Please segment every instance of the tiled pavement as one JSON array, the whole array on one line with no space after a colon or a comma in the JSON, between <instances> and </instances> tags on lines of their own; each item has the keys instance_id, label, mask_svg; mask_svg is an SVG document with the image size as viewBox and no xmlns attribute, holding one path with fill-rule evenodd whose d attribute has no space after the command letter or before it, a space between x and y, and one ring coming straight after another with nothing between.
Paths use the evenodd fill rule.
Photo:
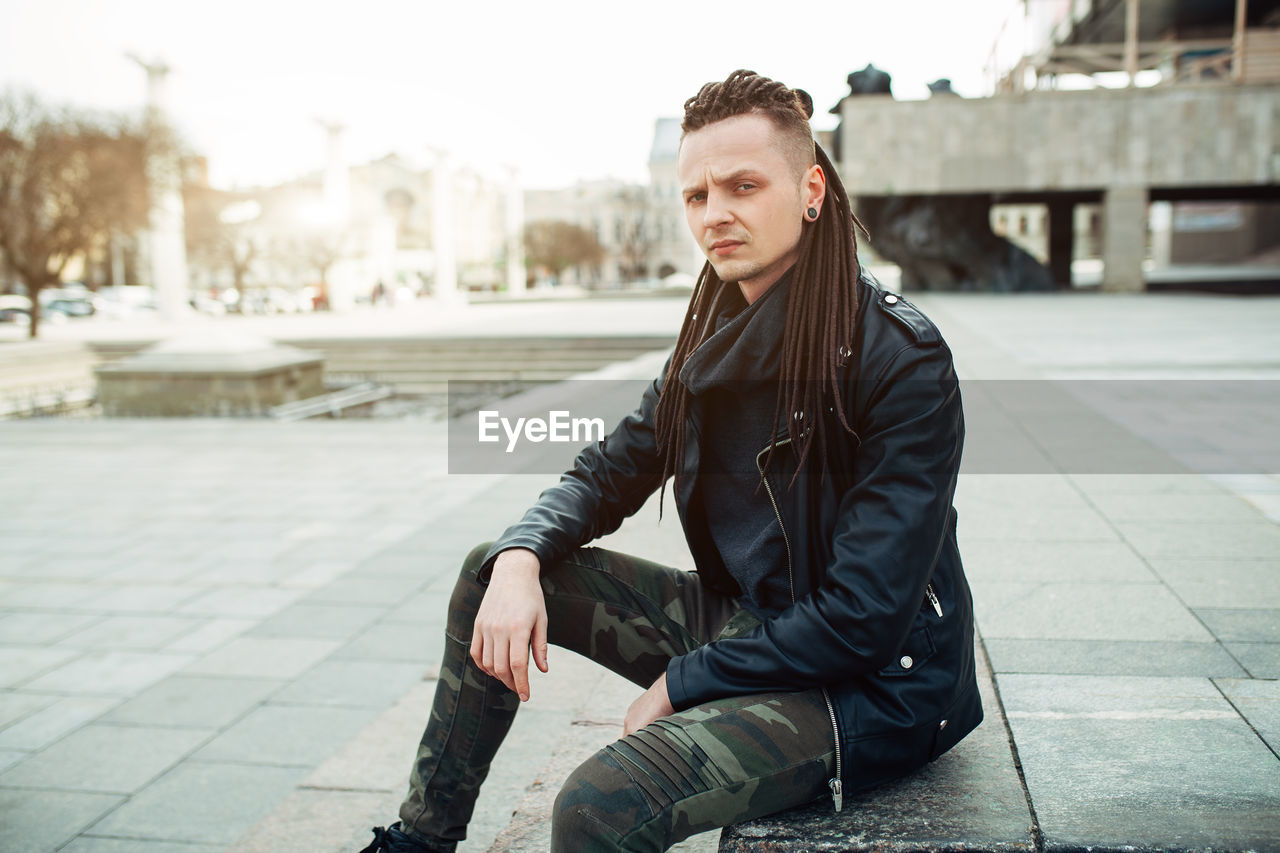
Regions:
<instances>
[{"instance_id":1,"label":"tiled pavement","mask_svg":"<svg viewBox=\"0 0 1280 853\"><path fill-rule=\"evenodd\" d=\"M0 851L342 851L363 847L369 824L391 820L428 700L451 576L469 546L498 533L554 476L448 476L443 425L422 421L249 422L41 420L0 425ZM1280 480L1267 471L1227 475L1077 473L966 473L957 498L962 546L983 636L1046 847L1092 844L1203 847L1280 847L1280 528L1276 527ZM1038 297L932 296L917 300L943 328L965 379L1114 376L1274 378L1280 371L1280 300L1161 295L1071 295ZM554 785L556 756L611 734L631 689L554 649L552 674L537 685L480 804L467 850L481 850L505 831L513 808L536 809L538 791ZM608 544L686 565L673 515L658 528L649 506Z\"/></svg>"}]
</instances>

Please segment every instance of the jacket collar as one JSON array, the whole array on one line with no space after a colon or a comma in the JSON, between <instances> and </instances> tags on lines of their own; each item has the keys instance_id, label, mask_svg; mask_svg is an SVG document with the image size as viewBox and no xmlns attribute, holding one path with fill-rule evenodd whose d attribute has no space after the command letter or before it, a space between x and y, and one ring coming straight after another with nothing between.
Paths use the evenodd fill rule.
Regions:
<instances>
[{"instance_id":1,"label":"jacket collar","mask_svg":"<svg viewBox=\"0 0 1280 853\"><path fill-rule=\"evenodd\" d=\"M730 387L739 392L777 377L782 341L786 325L788 294L794 267L786 272L752 304L747 305L736 283L722 283L721 305L713 321L715 332L698 346L686 360L679 373L679 380L696 396L711 390Z\"/></svg>"}]
</instances>

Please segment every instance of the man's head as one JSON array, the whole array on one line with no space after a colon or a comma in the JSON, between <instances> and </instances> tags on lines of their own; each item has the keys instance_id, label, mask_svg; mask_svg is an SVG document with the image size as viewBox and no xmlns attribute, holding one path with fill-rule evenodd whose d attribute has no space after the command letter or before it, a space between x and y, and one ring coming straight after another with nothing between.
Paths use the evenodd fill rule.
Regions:
<instances>
[{"instance_id":1,"label":"man's head","mask_svg":"<svg viewBox=\"0 0 1280 853\"><path fill-rule=\"evenodd\" d=\"M826 194L826 173L816 161L815 147L808 121L813 103L807 94L747 71L736 71L723 82L707 83L696 96L686 101L678 166L687 225L721 281L737 281L747 299L752 302L798 259L804 222L817 220Z\"/></svg>"},{"instance_id":2,"label":"man's head","mask_svg":"<svg viewBox=\"0 0 1280 853\"><path fill-rule=\"evenodd\" d=\"M859 224L840 178L827 155L814 143L808 121L814 111L808 94L741 69L722 82L707 83L686 105L678 167L688 224L708 261L697 281L668 367L655 415L655 431L663 459L663 478L683 473L686 424L693 396L678 378L685 361L715 330L714 319L727 285L735 284L752 302L794 264L795 272L789 288L778 375L779 391L775 422L785 423L799 460L793 484L812 447L826 448L827 425L820 413L835 411L839 430L854 432L845 415L837 372L853 351L860 271L855 234Z\"/></svg>"}]
</instances>

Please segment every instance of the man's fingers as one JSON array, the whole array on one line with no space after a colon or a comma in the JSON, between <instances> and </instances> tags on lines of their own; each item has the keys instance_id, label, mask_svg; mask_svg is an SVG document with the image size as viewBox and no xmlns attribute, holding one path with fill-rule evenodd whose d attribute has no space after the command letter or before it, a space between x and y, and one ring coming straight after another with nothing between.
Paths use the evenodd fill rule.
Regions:
<instances>
[{"instance_id":1,"label":"man's fingers","mask_svg":"<svg viewBox=\"0 0 1280 853\"><path fill-rule=\"evenodd\" d=\"M492 637L485 637L482 642L482 652L481 669L488 674L494 675L495 659L494 653L495 649L495 644Z\"/></svg>"},{"instance_id":2,"label":"man's fingers","mask_svg":"<svg viewBox=\"0 0 1280 853\"><path fill-rule=\"evenodd\" d=\"M511 638L509 649L512 681L510 685L519 694L521 701L527 701L530 695L530 690L528 678L528 666L529 644L527 639L523 641L518 639L518 633Z\"/></svg>"},{"instance_id":3,"label":"man's fingers","mask_svg":"<svg viewBox=\"0 0 1280 853\"><path fill-rule=\"evenodd\" d=\"M548 651L547 630L547 618L544 610L535 622L531 645L535 664L544 673L549 672L549 667L547 655Z\"/></svg>"},{"instance_id":4,"label":"man's fingers","mask_svg":"<svg viewBox=\"0 0 1280 853\"><path fill-rule=\"evenodd\" d=\"M475 664L483 670L483 635L478 631L474 631L470 651L470 655Z\"/></svg>"}]
</instances>

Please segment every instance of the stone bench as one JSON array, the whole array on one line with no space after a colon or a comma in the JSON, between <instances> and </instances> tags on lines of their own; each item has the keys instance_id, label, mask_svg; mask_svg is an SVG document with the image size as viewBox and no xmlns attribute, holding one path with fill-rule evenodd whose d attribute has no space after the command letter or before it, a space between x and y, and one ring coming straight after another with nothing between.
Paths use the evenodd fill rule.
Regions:
<instances>
[{"instance_id":1,"label":"stone bench","mask_svg":"<svg viewBox=\"0 0 1280 853\"><path fill-rule=\"evenodd\" d=\"M723 853L801 853L805 851L876 851L880 853L915 851L1035 851L1029 802L1017 768L985 656L979 648L977 656L979 681L984 707L984 721L957 746L915 774L845 799L841 813L834 813L829 796L808 805L724 829L718 848Z\"/></svg>"}]
</instances>

